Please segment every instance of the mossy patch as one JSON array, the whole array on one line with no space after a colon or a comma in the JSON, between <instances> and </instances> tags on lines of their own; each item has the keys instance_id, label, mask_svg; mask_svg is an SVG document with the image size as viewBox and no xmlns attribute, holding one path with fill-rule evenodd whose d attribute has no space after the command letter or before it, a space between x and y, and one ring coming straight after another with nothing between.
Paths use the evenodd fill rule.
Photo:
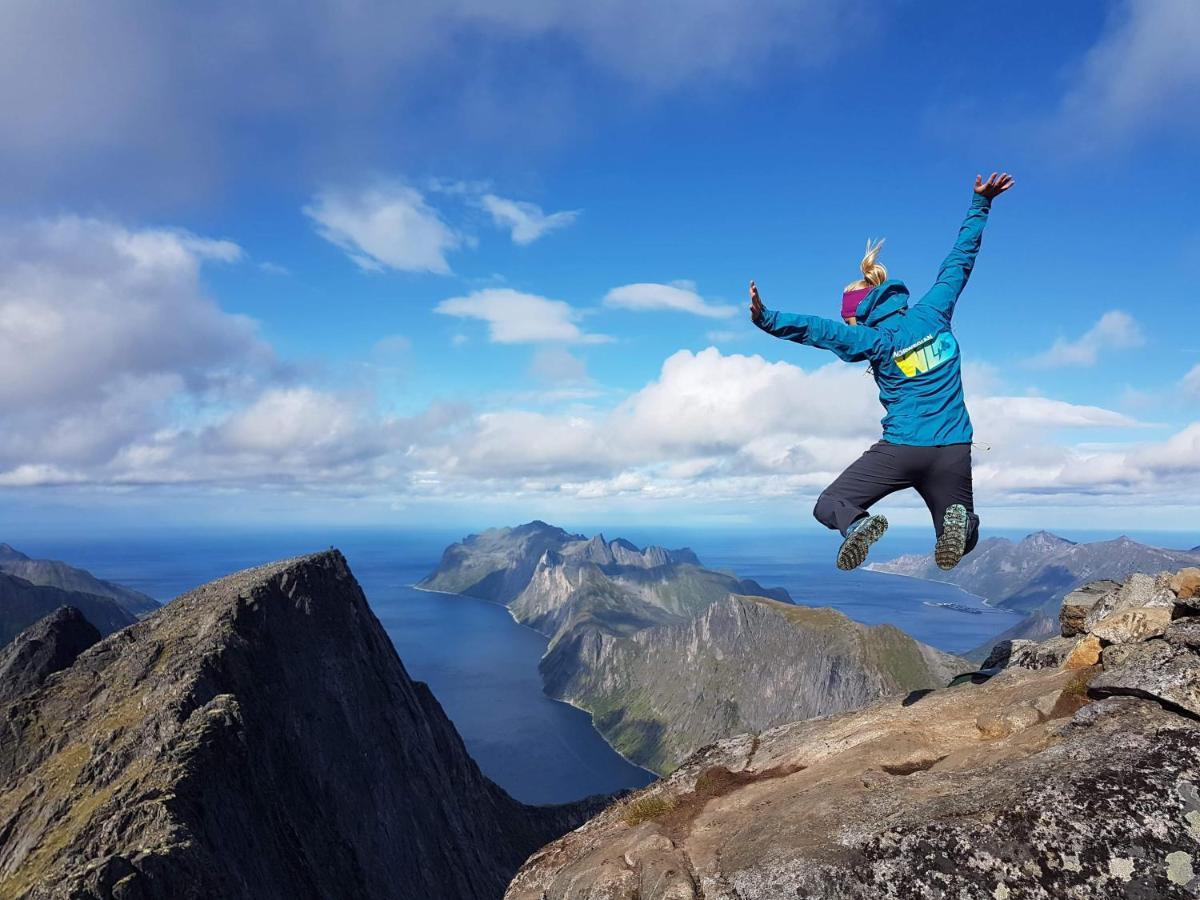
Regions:
<instances>
[{"instance_id":1,"label":"mossy patch","mask_svg":"<svg viewBox=\"0 0 1200 900\"><path fill-rule=\"evenodd\" d=\"M629 803L623 811L622 818L627 825L634 826L646 821L654 820L663 816L675 808L676 802L674 798L663 794L655 794L639 798Z\"/></svg>"},{"instance_id":2,"label":"mossy patch","mask_svg":"<svg viewBox=\"0 0 1200 900\"><path fill-rule=\"evenodd\" d=\"M1063 689L1055 703L1049 715L1049 719L1063 718L1071 716L1084 706L1091 702L1088 692L1088 688L1091 681L1102 669L1098 664L1087 668L1077 670L1072 678Z\"/></svg>"}]
</instances>

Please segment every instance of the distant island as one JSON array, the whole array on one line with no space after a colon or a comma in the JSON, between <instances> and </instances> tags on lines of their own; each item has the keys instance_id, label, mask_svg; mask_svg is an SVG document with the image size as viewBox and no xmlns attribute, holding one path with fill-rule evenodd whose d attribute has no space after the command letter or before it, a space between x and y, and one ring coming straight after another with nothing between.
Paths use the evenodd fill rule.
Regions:
<instances>
[{"instance_id":1,"label":"distant island","mask_svg":"<svg viewBox=\"0 0 1200 900\"><path fill-rule=\"evenodd\" d=\"M1124 536L1112 540L1076 543L1047 531L1037 531L1016 542L1000 537L987 538L952 571L939 570L930 554L912 554L866 566L870 570L948 583L981 597L996 606L1025 614L1027 618L966 654L969 658L980 661L997 641L1007 639L1044 639L1058 632L1057 610L1063 595L1088 582L1100 580L1121 580L1136 572L1158 572L1200 565L1200 547L1184 550L1170 550L1143 544Z\"/></svg>"},{"instance_id":2,"label":"distant island","mask_svg":"<svg viewBox=\"0 0 1200 900\"><path fill-rule=\"evenodd\" d=\"M937 686L968 665L965 661L918 642L892 626L865 627L832 610L796 606L786 591L704 567L692 549L640 548L627 540L575 534L537 520L514 527L490 529L447 547L439 565L415 587L474 596L506 605L515 619L549 637L549 646L539 666L547 694L591 712L595 726L624 757L659 772L668 772L699 746L730 734L763 729L782 722L856 709L882 697Z\"/></svg>"}]
</instances>

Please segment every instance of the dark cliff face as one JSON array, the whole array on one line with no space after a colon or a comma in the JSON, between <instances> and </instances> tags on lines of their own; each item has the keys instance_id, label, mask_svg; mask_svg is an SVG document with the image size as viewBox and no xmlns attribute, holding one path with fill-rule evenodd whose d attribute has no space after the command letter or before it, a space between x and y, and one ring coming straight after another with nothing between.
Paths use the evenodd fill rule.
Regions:
<instances>
[{"instance_id":1,"label":"dark cliff face","mask_svg":"<svg viewBox=\"0 0 1200 900\"><path fill-rule=\"evenodd\" d=\"M43 585L36 585L23 578L0 572L0 648L9 643L22 631L63 606L75 606L104 635L108 635L136 621L136 617L111 598Z\"/></svg>"},{"instance_id":2,"label":"dark cliff face","mask_svg":"<svg viewBox=\"0 0 1200 900\"><path fill-rule=\"evenodd\" d=\"M43 688L0 710L0 897L225 897L229 898L402 897L495 898L530 851L576 824L590 807L533 808L518 803L482 775L428 688L411 680L339 552L330 552L241 572L198 589L87 651Z\"/></svg>"},{"instance_id":3,"label":"dark cliff face","mask_svg":"<svg viewBox=\"0 0 1200 900\"><path fill-rule=\"evenodd\" d=\"M0 707L31 692L43 684L49 676L70 666L80 654L101 639L101 634L83 615L79 610L72 607L62 607L22 632L7 646L0 650Z\"/></svg>"}]
</instances>

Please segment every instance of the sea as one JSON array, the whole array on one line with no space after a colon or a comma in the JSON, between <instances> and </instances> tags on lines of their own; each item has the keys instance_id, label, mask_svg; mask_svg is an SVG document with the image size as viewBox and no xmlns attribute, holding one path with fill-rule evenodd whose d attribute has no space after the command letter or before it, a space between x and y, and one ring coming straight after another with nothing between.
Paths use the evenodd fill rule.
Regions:
<instances>
[{"instance_id":1,"label":"sea","mask_svg":"<svg viewBox=\"0 0 1200 900\"><path fill-rule=\"evenodd\" d=\"M163 531L83 537L6 535L2 538L33 557L59 559L144 592L163 603L200 584L253 565L336 546L345 556L411 676L428 683L485 774L522 802L548 804L645 785L655 776L620 757L593 727L588 713L544 696L537 666L548 642L542 635L514 621L505 607L479 599L415 589L413 585L435 568L446 546L465 537L464 532L310 528L278 531ZM940 649L956 653L974 647L1017 622L1020 617L950 585L865 571L841 572L832 565L838 537L822 532L722 532L656 528L589 529L575 526L572 531L626 538L641 546L692 547L704 565L788 590L797 603L837 608L852 619L868 624L890 623ZM919 529L892 528L880 559L929 550L930 535Z\"/></svg>"}]
</instances>

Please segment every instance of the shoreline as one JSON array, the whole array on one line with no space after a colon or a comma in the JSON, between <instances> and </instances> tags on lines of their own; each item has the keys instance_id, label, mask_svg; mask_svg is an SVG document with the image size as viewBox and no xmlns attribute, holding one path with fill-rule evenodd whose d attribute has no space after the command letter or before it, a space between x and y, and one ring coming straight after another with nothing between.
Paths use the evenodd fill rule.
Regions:
<instances>
[{"instance_id":1,"label":"shoreline","mask_svg":"<svg viewBox=\"0 0 1200 900\"><path fill-rule=\"evenodd\" d=\"M569 699L555 697L546 693L543 686L542 696L554 702L562 703L588 715L591 728L614 753L629 765L652 776L656 780L665 777L633 761L620 752L611 742L605 734L596 727L593 713ZM549 638L543 633L534 628L519 621L508 606L500 602L449 591L420 587L415 584L411 584L406 587L421 591L459 597L474 601L486 603L505 609L514 623L535 633L547 642L547 650L542 653L544 659L548 649Z\"/></svg>"},{"instance_id":2,"label":"shoreline","mask_svg":"<svg viewBox=\"0 0 1200 900\"><path fill-rule=\"evenodd\" d=\"M987 598L969 591L962 587L947 581L926 578L919 576L878 570L867 567L863 570L876 574L910 579L933 584L943 585L957 589L968 596L979 600L982 604L990 609L1003 612L1014 612L996 605Z\"/></svg>"}]
</instances>

